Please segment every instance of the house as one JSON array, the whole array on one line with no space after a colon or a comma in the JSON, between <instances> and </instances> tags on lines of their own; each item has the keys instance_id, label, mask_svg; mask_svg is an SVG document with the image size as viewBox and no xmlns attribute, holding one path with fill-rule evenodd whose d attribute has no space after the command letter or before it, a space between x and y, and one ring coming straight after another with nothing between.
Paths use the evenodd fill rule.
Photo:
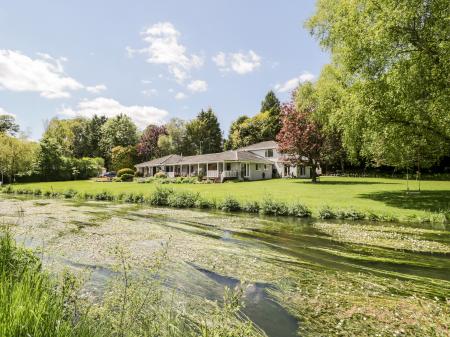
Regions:
<instances>
[{"instance_id":1,"label":"house","mask_svg":"<svg viewBox=\"0 0 450 337\"><path fill-rule=\"evenodd\" d=\"M284 156L277 151L278 145L275 141L265 141L235 150L217 153L189 156L184 156L173 154L142 163L136 165L136 169L145 177L154 176L157 172L162 171L166 173L168 177L178 177L199 176L223 182L228 179L255 180L270 179L276 177L289 177L310 178L310 167L306 166L299 166L291 165L285 156Z\"/></svg>"}]
</instances>

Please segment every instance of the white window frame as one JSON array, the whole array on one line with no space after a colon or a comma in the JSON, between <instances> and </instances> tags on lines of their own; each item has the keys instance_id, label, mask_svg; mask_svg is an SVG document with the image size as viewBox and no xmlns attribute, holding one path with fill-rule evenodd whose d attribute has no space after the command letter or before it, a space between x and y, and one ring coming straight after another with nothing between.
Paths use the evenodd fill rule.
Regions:
<instances>
[{"instance_id":1,"label":"white window frame","mask_svg":"<svg viewBox=\"0 0 450 337\"><path fill-rule=\"evenodd\" d=\"M274 156L273 149L266 149L265 152L265 157L268 158L273 158ZM269 150L271 153L270 157L269 155Z\"/></svg>"}]
</instances>

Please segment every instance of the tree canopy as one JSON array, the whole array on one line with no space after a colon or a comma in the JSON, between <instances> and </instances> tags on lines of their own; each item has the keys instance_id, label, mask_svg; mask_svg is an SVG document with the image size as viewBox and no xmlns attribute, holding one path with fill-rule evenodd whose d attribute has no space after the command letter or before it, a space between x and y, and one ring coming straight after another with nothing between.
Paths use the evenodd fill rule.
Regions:
<instances>
[{"instance_id":1,"label":"tree canopy","mask_svg":"<svg viewBox=\"0 0 450 337\"><path fill-rule=\"evenodd\" d=\"M334 70L324 69L321 78L323 87L326 82L324 78L334 74L335 94L341 95L335 107L329 106L335 116L331 118L341 129L345 145L350 154L359 154L374 161L378 165L408 166L417 161L430 165L449 153L450 139L449 88L448 84L450 63L449 49L448 0L415 0L385 1L361 0L318 0L316 13L309 19L306 25L324 48L331 52Z\"/></svg>"},{"instance_id":2,"label":"tree canopy","mask_svg":"<svg viewBox=\"0 0 450 337\"><path fill-rule=\"evenodd\" d=\"M187 146L190 150L188 154L204 154L222 152L222 134L217 117L211 108L206 111L202 109L195 119L187 123L186 128L186 141Z\"/></svg>"}]
</instances>

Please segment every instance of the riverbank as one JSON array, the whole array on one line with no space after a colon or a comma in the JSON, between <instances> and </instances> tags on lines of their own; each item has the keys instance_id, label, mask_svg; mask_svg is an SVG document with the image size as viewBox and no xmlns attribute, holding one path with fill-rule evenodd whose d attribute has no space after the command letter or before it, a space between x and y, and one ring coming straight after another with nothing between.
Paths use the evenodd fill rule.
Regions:
<instances>
[{"instance_id":1,"label":"riverbank","mask_svg":"<svg viewBox=\"0 0 450 337\"><path fill-rule=\"evenodd\" d=\"M450 181L424 181L420 183L420 193L418 183L397 179L322 177L320 184L312 184L308 181L299 179L277 179L262 181L216 184L179 184L139 183L133 182L129 183L113 182L106 183L91 181L73 181L17 184L2 188L5 193L28 194L38 196L66 198L77 198L83 200L99 200L120 201L152 204L152 196L162 187L179 195L177 203L174 199L172 205L166 202L155 204L182 208L193 207L283 215L329 219L342 219L355 220L366 219L374 221L447 223L450 217ZM273 202L267 206L268 200Z\"/></svg>"},{"instance_id":2,"label":"riverbank","mask_svg":"<svg viewBox=\"0 0 450 337\"><path fill-rule=\"evenodd\" d=\"M50 199L5 199L0 196L0 217L3 223L12 224L11 229L18 241L39 250L39 256L44 257L44 266L53 272L62 271L67 268L77 274L85 271L83 294L104 294L105 285L122 269L116 252L124 252L131 276L154 267L155 257L165 256L164 266L158 270L164 288L158 288L173 305L173 315L190 313L195 319L219 320L220 310L214 311L214 302L222 303L224 285L234 286L243 281L243 305L238 311L248 317L271 337L336 335L341 336L447 336L449 323L450 263L449 231L446 226L436 226L428 223L388 224L363 221L351 222L331 220L296 219L288 217L261 217L239 213L211 212L120 203ZM134 282L133 294L138 295L150 288ZM123 282L113 287L119 297L123 294Z\"/></svg>"}]
</instances>

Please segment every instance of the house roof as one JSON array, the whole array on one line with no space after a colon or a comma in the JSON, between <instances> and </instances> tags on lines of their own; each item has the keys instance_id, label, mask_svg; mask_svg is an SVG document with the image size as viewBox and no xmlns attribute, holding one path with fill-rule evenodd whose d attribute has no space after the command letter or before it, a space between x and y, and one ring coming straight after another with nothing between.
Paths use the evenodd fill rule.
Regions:
<instances>
[{"instance_id":1,"label":"house roof","mask_svg":"<svg viewBox=\"0 0 450 337\"><path fill-rule=\"evenodd\" d=\"M278 143L275 141L271 140L269 141L265 141L254 144L244 147L238 149L238 151L243 151L260 150L271 149L275 149L278 147Z\"/></svg>"},{"instance_id":2,"label":"house roof","mask_svg":"<svg viewBox=\"0 0 450 337\"><path fill-rule=\"evenodd\" d=\"M182 157L178 155L172 154L159 158L158 158L145 162L135 165L137 167L156 166L162 165L165 164L173 164L179 161Z\"/></svg>"},{"instance_id":3,"label":"house roof","mask_svg":"<svg viewBox=\"0 0 450 337\"><path fill-rule=\"evenodd\" d=\"M136 165L136 167L158 166L165 165L197 164L198 163L211 163L227 161L237 161L252 162L266 164L272 164L272 161L268 160L263 157L257 155L247 151L232 150L228 151L217 153L189 156L184 157L176 155L173 155L155 159L147 162Z\"/></svg>"}]
</instances>

